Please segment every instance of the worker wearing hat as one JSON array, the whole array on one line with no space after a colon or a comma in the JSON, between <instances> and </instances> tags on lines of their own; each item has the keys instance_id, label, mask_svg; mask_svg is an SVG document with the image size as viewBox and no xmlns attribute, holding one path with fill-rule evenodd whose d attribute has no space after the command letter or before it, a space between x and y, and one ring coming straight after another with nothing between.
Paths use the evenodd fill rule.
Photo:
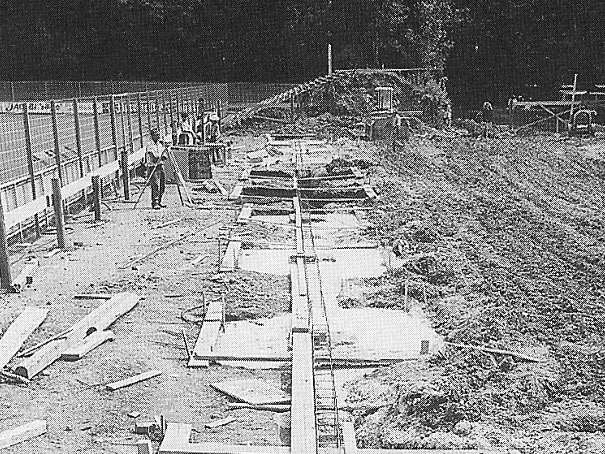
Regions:
<instances>
[{"instance_id":1,"label":"worker wearing hat","mask_svg":"<svg viewBox=\"0 0 605 454\"><path fill-rule=\"evenodd\" d=\"M208 132L206 138L208 142L217 142L220 137L220 126L219 122L220 120L217 114L213 114L209 116Z\"/></svg>"},{"instance_id":2,"label":"worker wearing hat","mask_svg":"<svg viewBox=\"0 0 605 454\"><path fill-rule=\"evenodd\" d=\"M153 210L167 207L162 204L162 199L165 189L165 181L164 162L168 159L166 145L160 139L160 134L158 130L154 128L150 132L151 141L147 144L145 158L147 170L147 174L151 187L151 202Z\"/></svg>"}]
</instances>

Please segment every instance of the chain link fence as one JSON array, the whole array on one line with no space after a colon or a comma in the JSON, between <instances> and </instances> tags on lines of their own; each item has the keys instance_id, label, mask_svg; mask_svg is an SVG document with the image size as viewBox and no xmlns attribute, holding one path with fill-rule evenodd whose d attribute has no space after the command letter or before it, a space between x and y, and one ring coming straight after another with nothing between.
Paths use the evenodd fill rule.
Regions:
<instances>
[{"instance_id":1,"label":"chain link fence","mask_svg":"<svg viewBox=\"0 0 605 454\"><path fill-rule=\"evenodd\" d=\"M179 118L182 112L196 117L204 110L216 109L228 104L227 84L206 84L92 96L91 90L103 90L94 83L82 82L79 89L84 94L80 97L37 101L31 84L26 95L33 97L25 101L10 103L10 110L4 102L0 111L0 195L8 234L12 236L34 228L38 236L53 217L51 178L59 178L64 194L72 200L86 198L91 173L99 174L106 184L131 171L143 157L142 149L152 128L156 128L163 134L169 134L171 123ZM73 86L66 85L61 89L72 90ZM54 91L60 85L54 84ZM143 88L143 82L137 86Z\"/></svg>"}]
</instances>

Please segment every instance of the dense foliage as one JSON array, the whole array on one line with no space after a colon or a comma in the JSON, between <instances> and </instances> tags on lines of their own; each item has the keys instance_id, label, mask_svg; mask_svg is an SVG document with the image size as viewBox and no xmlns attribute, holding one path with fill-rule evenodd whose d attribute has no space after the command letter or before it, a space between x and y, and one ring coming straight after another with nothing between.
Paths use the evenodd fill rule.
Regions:
<instances>
[{"instance_id":1,"label":"dense foliage","mask_svg":"<svg viewBox=\"0 0 605 454\"><path fill-rule=\"evenodd\" d=\"M513 93L535 96L553 95L561 82L570 83L574 72L580 73L580 81L585 84L605 82L603 67L605 28L605 3L597 0L581 0L571 3L559 0L335 0L90 0L0 1L4 13L0 21L0 56L3 62L0 79L76 79L272 81L306 80L326 71L327 42L333 42L334 67L443 67L450 80L450 89L457 103L475 104L487 96L500 103Z\"/></svg>"}]
</instances>

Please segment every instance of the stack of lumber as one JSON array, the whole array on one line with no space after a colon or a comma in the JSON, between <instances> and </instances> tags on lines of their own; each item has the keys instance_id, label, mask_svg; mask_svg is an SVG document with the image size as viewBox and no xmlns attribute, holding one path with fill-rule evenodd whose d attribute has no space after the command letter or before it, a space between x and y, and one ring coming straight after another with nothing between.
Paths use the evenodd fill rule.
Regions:
<instances>
[{"instance_id":1,"label":"stack of lumber","mask_svg":"<svg viewBox=\"0 0 605 454\"><path fill-rule=\"evenodd\" d=\"M89 351L113 337L112 332L105 332L118 318L127 313L135 307L140 299L138 295L131 293L122 293L114 295L111 299L106 301L67 330L63 331L60 336L55 336L45 343L33 354L19 363L14 370L15 374L30 379L42 371L64 355L68 359L76 359L80 358Z\"/></svg>"}]
</instances>

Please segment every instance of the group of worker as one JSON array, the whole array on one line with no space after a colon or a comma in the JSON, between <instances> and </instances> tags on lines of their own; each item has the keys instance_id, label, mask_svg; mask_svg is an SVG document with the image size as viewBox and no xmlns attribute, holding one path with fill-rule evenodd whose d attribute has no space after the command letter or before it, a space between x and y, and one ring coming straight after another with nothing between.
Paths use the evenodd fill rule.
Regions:
<instances>
[{"instance_id":1,"label":"group of worker","mask_svg":"<svg viewBox=\"0 0 605 454\"><path fill-rule=\"evenodd\" d=\"M172 122L171 127L171 133L162 140L158 129L154 128L150 131L150 140L146 146L145 161L147 182L151 187L151 205L153 209L158 210L167 206L162 203L162 198L165 191L165 185L166 179L164 167L165 163L168 158L168 148L172 145L194 145L206 142L218 142L220 138L220 120L217 114L211 114L206 117L198 117L193 125L187 113L182 113L180 123Z\"/></svg>"}]
</instances>

